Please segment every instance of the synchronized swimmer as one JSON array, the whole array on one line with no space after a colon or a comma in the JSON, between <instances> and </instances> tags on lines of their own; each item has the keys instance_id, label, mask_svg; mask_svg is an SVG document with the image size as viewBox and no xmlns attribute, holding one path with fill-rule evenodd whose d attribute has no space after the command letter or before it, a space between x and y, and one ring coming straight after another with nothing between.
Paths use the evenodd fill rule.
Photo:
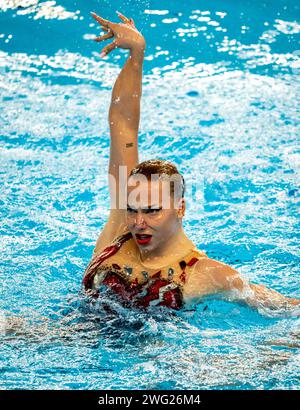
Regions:
<instances>
[{"instance_id":1,"label":"synchronized swimmer","mask_svg":"<svg viewBox=\"0 0 300 410\"><path fill-rule=\"evenodd\" d=\"M300 303L298 299L288 298L262 285L250 283L242 277L236 270L225 264L210 258L202 251L197 248L184 232L182 223L186 207L184 178L172 162L159 159L154 159L138 163L138 133L140 117L140 103L142 92L142 70L146 43L144 37L137 29L133 21L118 13L122 23L114 23L92 13L92 15L106 33L93 39L98 42L109 39L114 40L104 48L100 56L104 57L117 48L128 49L130 53L114 85L109 112L110 142L109 181L111 209L109 217L97 241L92 259L87 268L83 280L85 293L93 298L100 298L103 287L111 288L125 305L146 308L150 306L165 306L176 310L188 305L200 302L205 296L217 294L230 295L230 300L246 303L255 308L265 307L273 309L293 310Z\"/></svg>"}]
</instances>

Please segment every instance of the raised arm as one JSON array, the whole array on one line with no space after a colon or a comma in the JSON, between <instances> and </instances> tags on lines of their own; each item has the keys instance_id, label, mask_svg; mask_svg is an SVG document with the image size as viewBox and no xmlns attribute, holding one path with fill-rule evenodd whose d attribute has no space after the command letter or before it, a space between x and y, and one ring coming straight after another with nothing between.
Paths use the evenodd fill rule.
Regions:
<instances>
[{"instance_id":1,"label":"raised arm","mask_svg":"<svg viewBox=\"0 0 300 410\"><path fill-rule=\"evenodd\" d=\"M128 19L120 13L117 13L124 23L113 23L98 16L92 12L93 17L100 23L103 29L108 33L94 40L99 41L114 38L113 42L103 48L101 55L103 57L116 48L129 49L130 53L113 87L111 101L109 110L110 144L109 177L110 203L110 216L97 242L96 248L102 247L110 242L117 232L121 225L125 223L125 216L126 204L119 203L119 183L125 183L119 180L119 166L127 166L126 179L130 172L138 163L138 133L140 117L140 103L142 92L142 69L146 44L143 37L136 28L132 19Z\"/></svg>"}]
</instances>

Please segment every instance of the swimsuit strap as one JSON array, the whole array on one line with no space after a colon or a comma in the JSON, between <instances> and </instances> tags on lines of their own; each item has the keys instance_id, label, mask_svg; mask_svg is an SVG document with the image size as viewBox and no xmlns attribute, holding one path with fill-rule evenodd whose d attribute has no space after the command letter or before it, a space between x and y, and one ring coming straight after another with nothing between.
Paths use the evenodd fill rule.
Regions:
<instances>
[{"instance_id":1,"label":"swimsuit strap","mask_svg":"<svg viewBox=\"0 0 300 410\"><path fill-rule=\"evenodd\" d=\"M84 277L82 282L86 290L92 288L93 280L96 274L99 267L105 260L118 252L118 251L125 242L132 238L132 233L128 232L124 234L117 237L110 246L106 247L103 251L93 257L87 268L85 272Z\"/></svg>"}]
</instances>

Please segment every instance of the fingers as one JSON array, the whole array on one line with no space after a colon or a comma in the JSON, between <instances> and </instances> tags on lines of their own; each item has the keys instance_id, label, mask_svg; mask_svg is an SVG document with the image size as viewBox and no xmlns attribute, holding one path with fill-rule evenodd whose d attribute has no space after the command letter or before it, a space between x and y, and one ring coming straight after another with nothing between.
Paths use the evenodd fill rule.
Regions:
<instances>
[{"instance_id":1,"label":"fingers","mask_svg":"<svg viewBox=\"0 0 300 410\"><path fill-rule=\"evenodd\" d=\"M99 23L103 26L107 28L111 28L111 24L112 24L111 22L105 19L104 19L96 14L97 13L91 12L92 17Z\"/></svg>"},{"instance_id":2,"label":"fingers","mask_svg":"<svg viewBox=\"0 0 300 410\"><path fill-rule=\"evenodd\" d=\"M117 43L116 45L115 41L109 44L105 47L103 49L100 55L100 57L103 57L110 53L110 52L116 48L117 48Z\"/></svg>"},{"instance_id":3,"label":"fingers","mask_svg":"<svg viewBox=\"0 0 300 410\"><path fill-rule=\"evenodd\" d=\"M136 28L134 21L131 17L130 19L130 23L132 26L132 27Z\"/></svg>"},{"instance_id":4,"label":"fingers","mask_svg":"<svg viewBox=\"0 0 300 410\"><path fill-rule=\"evenodd\" d=\"M121 20L125 23L128 24L130 24L130 19L129 19L119 12L117 10L116 12Z\"/></svg>"},{"instance_id":5,"label":"fingers","mask_svg":"<svg viewBox=\"0 0 300 410\"><path fill-rule=\"evenodd\" d=\"M100 42L108 39L113 37L114 35L111 29L111 24L109 21L102 18L95 13L91 12L92 17L101 25L102 30L107 32L108 33L102 36L96 37L93 40L97 42ZM117 46L113 43L111 43L103 49L100 55L102 57L103 57L113 50Z\"/></svg>"},{"instance_id":6,"label":"fingers","mask_svg":"<svg viewBox=\"0 0 300 410\"><path fill-rule=\"evenodd\" d=\"M122 26L122 24L119 24L113 23L108 20L104 19L93 12L91 12L92 17L101 25L102 30L106 31L107 33L101 36L97 37L96 36L93 40L97 42L100 42L108 39L114 37L115 34L117 38L118 36L118 32L117 28L118 26ZM101 58L105 57L108 54L113 50L118 47L116 40L104 47L100 55ZM132 18L129 19L121 13L117 11L118 12L116 12L121 20L126 24L130 26L135 29L136 29L134 22Z\"/></svg>"},{"instance_id":7,"label":"fingers","mask_svg":"<svg viewBox=\"0 0 300 410\"><path fill-rule=\"evenodd\" d=\"M106 40L113 37L114 36L113 33L108 33L102 36L97 37L93 39L94 41L99 42Z\"/></svg>"},{"instance_id":8,"label":"fingers","mask_svg":"<svg viewBox=\"0 0 300 410\"><path fill-rule=\"evenodd\" d=\"M132 18L129 19L121 13L117 11L116 12L120 18L125 24L129 24L130 25L134 28L136 28L135 24Z\"/></svg>"}]
</instances>

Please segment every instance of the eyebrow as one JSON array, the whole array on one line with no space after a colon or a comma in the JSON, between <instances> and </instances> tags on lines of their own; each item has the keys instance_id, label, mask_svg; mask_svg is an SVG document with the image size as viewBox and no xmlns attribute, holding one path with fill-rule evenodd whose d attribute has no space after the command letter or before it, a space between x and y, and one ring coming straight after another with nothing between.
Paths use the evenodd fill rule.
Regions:
<instances>
[{"instance_id":1,"label":"eyebrow","mask_svg":"<svg viewBox=\"0 0 300 410\"><path fill-rule=\"evenodd\" d=\"M143 210L156 209L160 209L159 210L163 208L158 205L150 205L150 206L143 208L140 209ZM127 205L127 209L135 210L137 209L132 207L128 205Z\"/></svg>"}]
</instances>

